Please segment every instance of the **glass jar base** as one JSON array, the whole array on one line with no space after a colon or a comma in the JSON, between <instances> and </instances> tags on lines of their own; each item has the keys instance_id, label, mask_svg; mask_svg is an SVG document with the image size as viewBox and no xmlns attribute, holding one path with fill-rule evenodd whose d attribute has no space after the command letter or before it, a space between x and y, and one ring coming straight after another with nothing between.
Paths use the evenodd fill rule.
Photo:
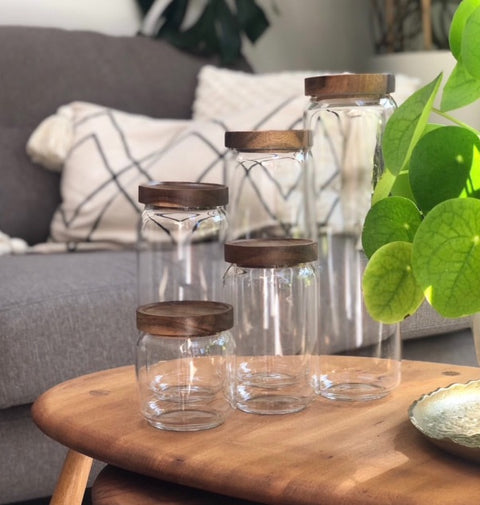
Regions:
<instances>
[{"instance_id":1,"label":"glass jar base","mask_svg":"<svg viewBox=\"0 0 480 505\"><path fill-rule=\"evenodd\" d=\"M306 408L309 402L304 398L298 398L290 396L268 395L263 395L261 396L253 397L247 400L237 402L236 407L240 410L247 413L268 415L287 414L298 412Z\"/></svg>"},{"instance_id":2,"label":"glass jar base","mask_svg":"<svg viewBox=\"0 0 480 505\"><path fill-rule=\"evenodd\" d=\"M197 431L210 429L221 425L224 421L224 417L220 412L192 409L187 409L183 410L174 410L168 411L159 415L151 416L146 415L146 420L155 428L173 431Z\"/></svg>"},{"instance_id":3,"label":"glass jar base","mask_svg":"<svg viewBox=\"0 0 480 505\"><path fill-rule=\"evenodd\" d=\"M319 390L319 395L332 400L355 401L367 401L380 399L386 396L390 393L390 390L378 384L362 383L356 383L353 382L349 383L344 383L332 384L327 388Z\"/></svg>"}]
</instances>

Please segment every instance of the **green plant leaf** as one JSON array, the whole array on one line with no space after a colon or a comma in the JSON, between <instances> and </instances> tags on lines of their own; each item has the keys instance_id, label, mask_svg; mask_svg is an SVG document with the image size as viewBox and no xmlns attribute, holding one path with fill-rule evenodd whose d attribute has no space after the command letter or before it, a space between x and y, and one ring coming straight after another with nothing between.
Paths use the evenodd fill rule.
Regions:
<instances>
[{"instance_id":1,"label":"green plant leaf","mask_svg":"<svg viewBox=\"0 0 480 505\"><path fill-rule=\"evenodd\" d=\"M179 31L179 30L187 11L189 0L172 0L166 7L162 12L161 16L164 20L157 34L158 37L163 37L165 33L170 33Z\"/></svg>"},{"instance_id":2,"label":"green plant leaf","mask_svg":"<svg viewBox=\"0 0 480 505\"><path fill-rule=\"evenodd\" d=\"M473 11L466 21L463 33L461 51L461 59L467 70L471 75L477 79L480 79L480 7L479 7Z\"/></svg>"},{"instance_id":3,"label":"green plant leaf","mask_svg":"<svg viewBox=\"0 0 480 505\"><path fill-rule=\"evenodd\" d=\"M191 0L170 0L160 16L163 22L157 32L156 37L165 39L174 46L198 55L206 56L219 55L221 65L230 65L242 56L242 31L246 34L250 41L255 42L264 32L268 28L269 23L263 10L256 4L255 0L235 0L235 11L230 0L209 0L204 3L203 9L195 22L186 29L181 29L189 7L193 4L202 3ZM144 9L149 4L145 1Z\"/></svg>"},{"instance_id":4,"label":"green plant leaf","mask_svg":"<svg viewBox=\"0 0 480 505\"><path fill-rule=\"evenodd\" d=\"M386 125L383 140L383 151L386 169L375 189L372 200L374 203L388 196L393 186L396 177L407 164L414 146L422 134L431 112L434 100L441 82L442 73L437 78L413 94L393 113Z\"/></svg>"},{"instance_id":5,"label":"green plant leaf","mask_svg":"<svg viewBox=\"0 0 480 505\"><path fill-rule=\"evenodd\" d=\"M409 169L410 163L408 162L402 170L397 176L394 184L391 190L391 196L401 196L409 199L415 202L415 198L414 197L410 186L409 175ZM438 128L443 127L440 124L428 123L423 131L422 136Z\"/></svg>"},{"instance_id":6,"label":"green plant leaf","mask_svg":"<svg viewBox=\"0 0 480 505\"><path fill-rule=\"evenodd\" d=\"M442 201L457 197L476 196L480 188L479 162L480 158L480 138L468 129L456 126L445 126L427 134L420 139L411 156L409 172L410 184L417 205L425 214Z\"/></svg>"},{"instance_id":7,"label":"green plant leaf","mask_svg":"<svg viewBox=\"0 0 480 505\"><path fill-rule=\"evenodd\" d=\"M418 229L413 244L412 264L415 276L431 305L444 317L455 318L473 314L480 311L480 200L472 198L458 199L459 198L445 201L436 206L426 217Z\"/></svg>"},{"instance_id":8,"label":"green plant leaf","mask_svg":"<svg viewBox=\"0 0 480 505\"><path fill-rule=\"evenodd\" d=\"M460 58L462 46L462 37L467 20L470 16L480 5L480 0L463 0L457 8L451 22L449 34L449 42L451 51L453 55L457 60Z\"/></svg>"},{"instance_id":9,"label":"green plant leaf","mask_svg":"<svg viewBox=\"0 0 480 505\"><path fill-rule=\"evenodd\" d=\"M225 0L218 0L216 16L215 29L219 43L221 59L222 63L229 64L236 60L241 55L241 40L239 23L231 11Z\"/></svg>"},{"instance_id":10,"label":"green plant leaf","mask_svg":"<svg viewBox=\"0 0 480 505\"><path fill-rule=\"evenodd\" d=\"M415 312L423 302L424 296L413 274L411 262L412 256L412 244L408 242L391 242L377 250L370 259L365 270L362 283L365 306L373 319L390 324L399 322Z\"/></svg>"},{"instance_id":11,"label":"green plant leaf","mask_svg":"<svg viewBox=\"0 0 480 505\"><path fill-rule=\"evenodd\" d=\"M410 186L408 170L404 170L396 177L395 182L391 190L391 195L394 196L404 197L414 201L414 198Z\"/></svg>"},{"instance_id":12,"label":"green plant leaf","mask_svg":"<svg viewBox=\"0 0 480 505\"><path fill-rule=\"evenodd\" d=\"M255 43L258 39L265 31L269 26L268 20L262 8L256 4L251 0L235 0L238 21L241 28L252 43Z\"/></svg>"},{"instance_id":13,"label":"green plant leaf","mask_svg":"<svg viewBox=\"0 0 480 505\"><path fill-rule=\"evenodd\" d=\"M421 222L422 217L418 209L412 201L403 197L392 197L381 200L371 207L365 219L362 235L362 243L365 254L370 257L381 247L387 243L399 241L412 242L416 231Z\"/></svg>"},{"instance_id":14,"label":"green plant leaf","mask_svg":"<svg viewBox=\"0 0 480 505\"><path fill-rule=\"evenodd\" d=\"M440 107L442 111L447 111L454 110L474 102L480 97L480 80L475 79L466 69L461 61L457 63L449 77L443 89Z\"/></svg>"}]
</instances>

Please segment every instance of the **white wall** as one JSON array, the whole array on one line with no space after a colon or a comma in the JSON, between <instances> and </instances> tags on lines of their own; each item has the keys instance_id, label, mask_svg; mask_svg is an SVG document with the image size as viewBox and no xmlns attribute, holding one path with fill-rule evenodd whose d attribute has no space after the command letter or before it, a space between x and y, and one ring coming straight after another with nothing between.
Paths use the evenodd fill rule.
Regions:
<instances>
[{"instance_id":1,"label":"white wall","mask_svg":"<svg viewBox=\"0 0 480 505\"><path fill-rule=\"evenodd\" d=\"M258 0L259 4L264 8L271 22L270 28L255 45L247 44L245 52L257 72L284 70L340 70L361 71L371 52L368 12L369 0ZM49 26L54 26L70 29L88 29L116 35L133 35L139 30L141 13L135 0L0 0L0 24L15 24ZM278 7L280 14L275 13L273 7L274 2Z\"/></svg>"},{"instance_id":2,"label":"white wall","mask_svg":"<svg viewBox=\"0 0 480 505\"><path fill-rule=\"evenodd\" d=\"M140 25L141 13L134 0L0 0L0 24L7 25L25 25L55 27L70 29L81 29L92 30L114 35L133 35L137 32Z\"/></svg>"},{"instance_id":3,"label":"white wall","mask_svg":"<svg viewBox=\"0 0 480 505\"><path fill-rule=\"evenodd\" d=\"M369 0L258 0L259 5L266 11L271 24L269 29L255 45L246 47L245 53L256 71L301 70L334 70L365 71L373 49L370 32ZM274 2L280 10L280 15L275 14L272 7Z\"/></svg>"}]
</instances>

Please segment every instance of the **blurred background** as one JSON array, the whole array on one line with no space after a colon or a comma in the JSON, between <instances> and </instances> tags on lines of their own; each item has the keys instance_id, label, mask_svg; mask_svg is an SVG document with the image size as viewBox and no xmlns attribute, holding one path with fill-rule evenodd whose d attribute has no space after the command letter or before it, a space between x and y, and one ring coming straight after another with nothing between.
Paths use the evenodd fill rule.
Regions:
<instances>
[{"instance_id":1,"label":"blurred background","mask_svg":"<svg viewBox=\"0 0 480 505\"><path fill-rule=\"evenodd\" d=\"M345 70L360 71L364 69L373 50L370 0L258 0L257 4L264 10L271 25L254 44L245 42L244 52L256 72L287 70ZM87 29L115 35L135 35L142 27L143 14L140 3L134 0L0 0L0 23L60 27L68 29ZM192 0L193 9L202 9L206 0Z\"/></svg>"}]
</instances>

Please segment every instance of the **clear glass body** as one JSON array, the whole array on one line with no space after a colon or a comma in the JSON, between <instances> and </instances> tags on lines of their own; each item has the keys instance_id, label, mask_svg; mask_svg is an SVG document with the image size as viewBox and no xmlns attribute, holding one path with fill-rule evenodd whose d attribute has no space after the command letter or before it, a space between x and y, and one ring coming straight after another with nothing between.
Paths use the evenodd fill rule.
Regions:
<instances>
[{"instance_id":1,"label":"clear glass body","mask_svg":"<svg viewBox=\"0 0 480 505\"><path fill-rule=\"evenodd\" d=\"M232 405L247 413L268 414L282 414L300 411L308 405L314 396L312 381L311 356L316 341L318 304L317 267L316 263L309 263L287 268L244 268L233 264L228 268L224 277L226 296L235 308L236 321L233 330L236 347L235 355L230 358L228 367L230 390L229 394Z\"/></svg>"},{"instance_id":2,"label":"clear glass body","mask_svg":"<svg viewBox=\"0 0 480 505\"><path fill-rule=\"evenodd\" d=\"M312 99L304 114L305 127L313 131L312 166L316 222L320 230L327 227L332 231L342 233L353 233L360 236L365 216L370 207L373 190L384 170L383 152L381 147L384 129L387 121L396 108L395 101L389 96L373 96L356 96L318 100Z\"/></svg>"},{"instance_id":3,"label":"clear glass body","mask_svg":"<svg viewBox=\"0 0 480 505\"><path fill-rule=\"evenodd\" d=\"M227 159L227 177L230 199L228 209L229 220L228 239L233 240L241 238L311 238L315 236L315 229L312 178L310 163L310 155L309 150L269 152L242 152L231 149Z\"/></svg>"},{"instance_id":4,"label":"clear glass body","mask_svg":"<svg viewBox=\"0 0 480 505\"><path fill-rule=\"evenodd\" d=\"M384 164L381 146L384 126L396 107L392 97L388 96L356 96L322 100L312 99L304 115L305 126L313 131L314 143L312 150L317 225L319 241L320 285L320 300L319 337L314 364L314 380L316 393L332 399L353 400L368 400L383 397L399 384L401 375L401 343L398 325L384 325L373 320L366 311L362 295L362 279L367 260L361 247L361 233L365 217L370 207L373 190L384 170Z\"/></svg>"},{"instance_id":5,"label":"clear glass body","mask_svg":"<svg viewBox=\"0 0 480 505\"><path fill-rule=\"evenodd\" d=\"M141 411L146 420L153 426L157 428L176 431L194 431L213 428L223 423L227 414L231 408L227 398L226 363L227 357L234 353L234 345L230 331L223 331L210 336L163 337L142 332L137 344L136 357L136 372L140 395Z\"/></svg>"},{"instance_id":6,"label":"clear glass body","mask_svg":"<svg viewBox=\"0 0 480 505\"><path fill-rule=\"evenodd\" d=\"M316 393L331 399L350 400L370 400L384 397L400 383L401 375L401 346L400 329L398 324L388 325L377 322L370 317L363 303L362 290L362 277L367 260L362 250L358 248L358 237L336 234L328 235L324 234L320 239L319 258L321 272L320 281L320 300L319 337L313 365L315 389Z\"/></svg>"},{"instance_id":7,"label":"clear glass body","mask_svg":"<svg viewBox=\"0 0 480 505\"><path fill-rule=\"evenodd\" d=\"M216 207L212 209L184 208L168 208L146 205L142 213L137 245L138 305L160 301L179 300L221 300L222 276L225 266L223 259L223 245L227 228L226 211L224 207Z\"/></svg>"}]
</instances>

